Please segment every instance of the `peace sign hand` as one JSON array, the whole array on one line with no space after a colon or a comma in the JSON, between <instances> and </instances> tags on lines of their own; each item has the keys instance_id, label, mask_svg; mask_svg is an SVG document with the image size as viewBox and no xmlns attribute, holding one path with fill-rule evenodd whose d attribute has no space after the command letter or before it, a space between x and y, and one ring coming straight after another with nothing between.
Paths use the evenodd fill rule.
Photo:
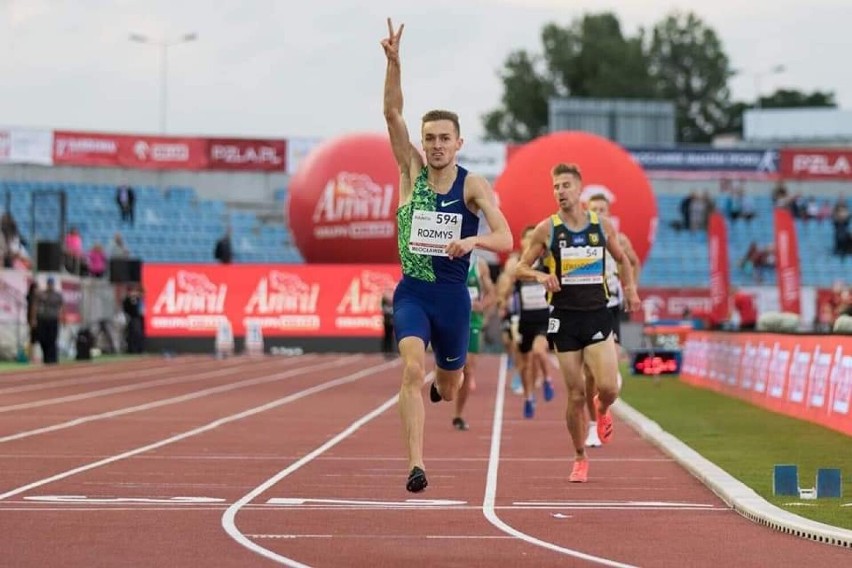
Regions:
<instances>
[{"instance_id":1,"label":"peace sign hand","mask_svg":"<svg viewBox=\"0 0 852 568\"><path fill-rule=\"evenodd\" d=\"M402 33L404 28L404 24L401 24L398 30L394 32L392 21L389 17L387 20L388 30L388 37L382 40L381 44L385 52L386 56L389 60L399 61L399 47Z\"/></svg>"}]
</instances>

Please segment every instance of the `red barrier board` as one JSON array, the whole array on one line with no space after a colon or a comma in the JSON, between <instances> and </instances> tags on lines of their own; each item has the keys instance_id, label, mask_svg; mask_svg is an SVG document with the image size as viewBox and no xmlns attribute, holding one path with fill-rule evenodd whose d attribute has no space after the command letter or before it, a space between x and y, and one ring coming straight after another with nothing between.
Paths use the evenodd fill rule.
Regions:
<instances>
[{"instance_id":1,"label":"red barrier board","mask_svg":"<svg viewBox=\"0 0 852 568\"><path fill-rule=\"evenodd\" d=\"M690 333L685 346L681 380L693 385L707 388L740 398L762 407L793 417L810 421L852 436L852 341L850 336L826 335L816 336L755 333L728 333L695 331Z\"/></svg>"},{"instance_id":2,"label":"red barrier board","mask_svg":"<svg viewBox=\"0 0 852 568\"><path fill-rule=\"evenodd\" d=\"M146 334L150 337L214 337L221 321L229 320L235 336L243 336L248 323L253 320L259 323L265 337L306 337L310 336L349 337L380 336L382 332L381 298L384 291L395 286L401 276L399 265L202 265L146 264L143 268L143 283L146 305L145 322Z\"/></svg>"}]
</instances>

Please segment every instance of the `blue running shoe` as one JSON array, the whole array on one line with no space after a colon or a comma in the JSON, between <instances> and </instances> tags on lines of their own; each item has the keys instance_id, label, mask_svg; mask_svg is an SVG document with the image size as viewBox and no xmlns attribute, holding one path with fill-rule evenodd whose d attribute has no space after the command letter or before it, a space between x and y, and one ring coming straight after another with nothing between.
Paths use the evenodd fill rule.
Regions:
<instances>
[{"instance_id":1,"label":"blue running shoe","mask_svg":"<svg viewBox=\"0 0 852 568\"><path fill-rule=\"evenodd\" d=\"M521 394L523 391L523 386L520 375L516 373L513 378L511 385L511 389L513 393L517 394Z\"/></svg>"},{"instance_id":2,"label":"blue running shoe","mask_svg":"<svg viewBox=\"0 0 852 568\"><path fill-rule=\"evenodd\" d=\"M554 396L554 390L552 382L550 378L546 377L543 383L543 395L545 401L551 401Z\"/></svg>"},{"instance_id":3,"label":"blue running shoe","mask_svg":"<svg viewBox=\"0 0 852 568\"><path fill-rule=\"evenodd\" d=\"M524 417L527 419L531 419L534 417L535 407L535 401L531 399L527 399L524 403Z\"/></svg>"}]
</instances>

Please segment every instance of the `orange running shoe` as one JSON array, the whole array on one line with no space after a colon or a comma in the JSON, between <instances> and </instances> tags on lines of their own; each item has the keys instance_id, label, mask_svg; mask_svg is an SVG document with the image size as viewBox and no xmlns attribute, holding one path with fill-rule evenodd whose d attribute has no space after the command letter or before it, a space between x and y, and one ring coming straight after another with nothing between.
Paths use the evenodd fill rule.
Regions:
<instances>
[{"instance_id":1,"label":"orange running shoe","mask_svg":"<svg viewBox=\"0 0 852 568\"><path fill-rule=\"evenodd\" d=\"M602 444L606 444L610 442L613 434L613 420L610 412L608 411L604 414L601 413L599 409L600 403L597 394L594 399L596 414L596 427L599 438Z\"/></svg>"},{"instance_id":2,"label":"orange running shoe","mask_svg":"<svg viewBox=\"0 0 852 568\"><path fill-rule=\"evenodd\" d=\"M585 483L588 479L588 471L589 467L587 459L582 459L580 460L575 460L572 471L569 477L569 481L573 483Z\"/></svg>"}]
</instances>

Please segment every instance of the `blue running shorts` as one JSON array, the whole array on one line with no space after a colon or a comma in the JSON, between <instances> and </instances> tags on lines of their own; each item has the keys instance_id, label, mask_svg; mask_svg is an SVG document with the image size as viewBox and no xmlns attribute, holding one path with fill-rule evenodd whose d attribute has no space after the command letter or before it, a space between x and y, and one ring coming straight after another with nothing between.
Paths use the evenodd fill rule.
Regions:
<instances>
[{"instance_id":1,"label":"blue running shorts","mask_svg":"<svg viewBox=\"0 0 852 568\"><path fill-rule=\"evenodd\" d=\"M437 367L449 371L460 369L464 366L468 348L471 305L470 296L465 282L452 283L430 282L404 276L394 292L393 306L394 330L397 342L406 337L419 337L427 347L431 343Z\"/></svg>"}]
</instances>

